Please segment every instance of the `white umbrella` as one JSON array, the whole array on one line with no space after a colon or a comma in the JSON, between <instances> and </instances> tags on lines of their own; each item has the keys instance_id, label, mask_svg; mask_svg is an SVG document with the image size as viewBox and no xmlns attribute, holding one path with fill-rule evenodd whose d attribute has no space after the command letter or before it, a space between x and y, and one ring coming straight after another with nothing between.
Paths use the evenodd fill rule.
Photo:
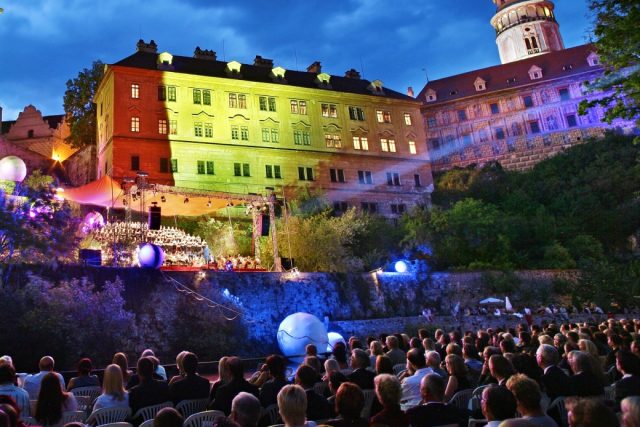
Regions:
<instances>
[{"instance_id":1,"label":"white umbrella","mask_svg":"<svg viewBox=\"0 0 640 427\"><path fill-rule=\"evenodd\" d=\"M491 297L489 298L487 298L480 301L480 304L491 304L504 303L504 301L500 299Z\"/></svg>"},{"instance_id":2,"label":"white umbrella","mask_svg":"<svg viewBox=\"0 0 640 427\"><path fill-rule=\"evenodd\" d=\"M505 309L508 311L513 311L513 307L509 299L509 297L506 297L505 302Z\"/></svg>"}]
</instances>

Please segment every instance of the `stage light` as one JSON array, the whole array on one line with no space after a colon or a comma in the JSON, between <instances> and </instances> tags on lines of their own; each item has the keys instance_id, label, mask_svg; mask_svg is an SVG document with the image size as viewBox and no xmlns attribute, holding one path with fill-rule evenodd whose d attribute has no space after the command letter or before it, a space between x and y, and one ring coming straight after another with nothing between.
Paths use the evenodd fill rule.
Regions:
<instances>
[{"instance_id":1,"label":"stage light","mask_svg":"<svg viewBox=\"0 0 640 427\"><path fill-rule=\"evenodd\" d=\"M164 203L166 202L166 198L163 194L161 197L161 202Z\"/></svg>"},{"instance_id":2,"label":"stage light","mask_svg":"<svg viewBox=\"0 0 640 427\"><path fill-rule=\"evenodd\" d=\"M396 272L400 273L404 273L407 271L408 267L407 263L405 261L399 260L401 261L397 261L394 266Z\"/></svg>"}]
</instances>

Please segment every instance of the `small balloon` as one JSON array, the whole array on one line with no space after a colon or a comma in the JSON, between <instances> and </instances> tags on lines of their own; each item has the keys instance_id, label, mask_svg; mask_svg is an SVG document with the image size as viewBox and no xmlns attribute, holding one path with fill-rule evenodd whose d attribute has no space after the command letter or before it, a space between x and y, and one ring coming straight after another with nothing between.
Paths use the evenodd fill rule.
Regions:
<instances>
[{"instance_id":1,"label":"small balloon","mask_svg":"<svg viewBox=\"0 0 640 427\"><path fill-rule=\"evenodd\" d=\"M140 267L145 268L159 269L162 265L164 261L164 253L161 247L150 243L145 243L140 249L138 255L138 262Z\"/></svg>"}]
</instances>

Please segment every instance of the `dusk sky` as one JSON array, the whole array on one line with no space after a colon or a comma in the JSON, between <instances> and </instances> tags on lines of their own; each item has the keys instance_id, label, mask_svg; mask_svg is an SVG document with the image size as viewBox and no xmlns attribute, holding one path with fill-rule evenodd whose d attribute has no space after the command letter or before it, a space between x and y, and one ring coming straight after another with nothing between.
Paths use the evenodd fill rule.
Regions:
<instances>
[{"instance_id":1,"label":"dusk sky","mask_svg":"<svg viewBox=\"0 0 640 427\"><path fill-rule=\"evenodd\" d=\"M134 53L137 39L155 40L160 52L167 51L175 55L192 56L195 46L216 51L219 59L251 63L257 54L274 60L274 64L289 69L303 70L315 60L322 62L324 72L341 75L350 68L358 69L367 80L381 79L385 86L403 92L411 85L417 94L426 82L425 68L431 80L499 63L494 31L488 23L496 9L491 0L261 0L148 0L0 0L4 13L0 14L0 105L3 109L3 120L14 120L27 104L33 104L46 115L63 113L62 101L67 80L98 59L106 63L116 62ZM556 14L566 47L586 43L592 22L586 0L556 0Z\"/></svg>"}]
</instances>

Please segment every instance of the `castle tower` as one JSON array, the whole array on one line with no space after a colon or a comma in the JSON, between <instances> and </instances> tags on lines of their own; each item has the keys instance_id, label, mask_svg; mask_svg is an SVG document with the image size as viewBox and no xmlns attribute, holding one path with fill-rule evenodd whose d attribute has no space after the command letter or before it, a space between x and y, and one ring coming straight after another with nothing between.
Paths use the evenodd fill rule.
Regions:
<instances>
[{"instance_id":1,"label":"castle tower","mask_svg":"<svg viewBox=\"0 0 640 427\"><path fill-rule=\"evenodd\" d=\"M558 24L555 19L553 2L548 0L492 0L498 9L490 22L496 31L496 42L498 46L500 57L503 64L525 59L529 57L565 49L563 43Z\"/></svg>"}]
</instances>

